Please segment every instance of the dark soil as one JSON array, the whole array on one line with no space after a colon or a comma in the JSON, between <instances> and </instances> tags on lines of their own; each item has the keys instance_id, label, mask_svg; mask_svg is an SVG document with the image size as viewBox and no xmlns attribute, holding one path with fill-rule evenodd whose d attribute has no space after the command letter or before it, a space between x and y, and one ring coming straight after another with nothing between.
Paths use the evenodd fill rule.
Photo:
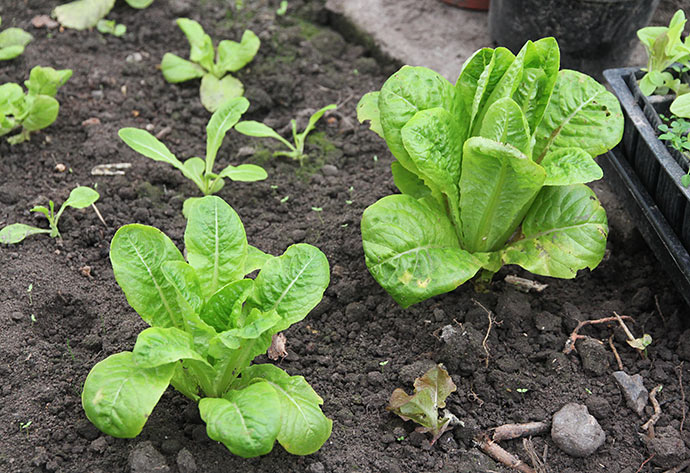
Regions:
<instances>
[{"instance_id":1,"label":"dark soil","mask_svg":"<svg viewBox=\"0 0 690 473\"><path fill-rule=\"evenodd\" d=\"M504 268L486 294L476 294L470 285L402 311L366 271L358 223L365 207L395 190L390 173L391 156L380 139L355 121L355 105L363 93L379 88L396 66L375 61L364 47L352 44L331 29L320 1L291 0L288 16L276 17L277 1L251 0L240 11L210 0L193 10L187 0L159 0L142 12L119 3L110 16L129 28L122 40L94 32L35 30L30 18L48 12L60 2L44 0L4 0L0 6L3 26L21 26L36 36L21 58L0 64L0 83L24 81L35 64L74 69L74 75L58 94L62 106L57 123L15 148L0 139L0 225L18 222L46 225L27 210L50 199L61 203L76 184L97 186L101 196L97 204L107 226L90 209L66 212L61 222L62 241L39 235L0 250L0 472L127 472L132 471L131 453L158 450L170 472L507 472L475 449L471 438L479 431L506 423L547 420L568 401L587 404L606 432L606 444L589 458L575 459L560 451L546 435L533 438L538 453L548 447L547 465L551 473L659 471L660 455L637 470L651 455L638 433L652 411L649 405L641 418L628 408L610 373L617 369L606 340L611 336L628 374L640 373L648 390L662 384L659 429L679 430L684 421L690 373L682 361L690 359L685 306L639 236L612 227L608 255L597 269L569 281L535 278L550 285L543 293L521 294L502 280L507 273L531 277L517 268ZM187 56L188 44L174 22L177 15L198 19L215 40L239 38L246 27L258 33L263 43L255 61L238 73L252 106L247 116L283 128L291 118L334 102L340 109L323 120L308 148L311 160L302 170L296 162L270 158L272 144L229 133L217 163L261 162L270 178L253 184L229 183L220 193L242 216L250 243L276 255L295 242L308 242L322 249L331 263L332 281L322 303L303 321L287 331L289 355L280 365L290 373L303 375L325 400L324 412L335 421L332 436L319 452L307 457L290 456L277 445L271 454L248 461L232 455L220 444L208 440L193 403L171 389L166 392L138 439L117 439L105 436L87 421L80 404L80 389L91 366L109 355L130 348L144 325L115 283L108 257L109 242L119 226L135 222L159 227L181 247L185 222L180 211L185 197L197 195L197 189L171 168L136 155L117 138L118 128L151 126L178 156L189 157L203 153L208 116L198 100L198 83L167 85L157 67L165 51ZM384 410L388 397L397 386L412 391L412 382L435 362L445 362L459 389L449 398L449 410L464 422L432 446L408 424ZM613 311L634 317L634 334L650 333L654 340L644 360L626 344L621 330L608 325L584 328L583 333L604 342L602 351L580 346L580 353L560 354L578 320L611 316ZM436 337L449 324L468 334L466 343L451 349ZM91 176L95 164L132 162L125 176ZM494 313L496 320L486 342L490 355L487 366L482 343L490 320L475 300ZM520 441L508 441L504 447L527 460ZM54 171L58 162L68 167L66 173ZM83 123L97 117L99 124Z\"/></svg>"}]
</instances>

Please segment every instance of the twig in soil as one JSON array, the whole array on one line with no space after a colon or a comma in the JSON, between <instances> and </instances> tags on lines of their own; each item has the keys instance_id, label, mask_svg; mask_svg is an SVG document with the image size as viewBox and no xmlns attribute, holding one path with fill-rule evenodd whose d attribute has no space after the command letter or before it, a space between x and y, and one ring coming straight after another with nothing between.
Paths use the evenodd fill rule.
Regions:
<instances>
[{"instance_id":1,"label":"twig in soil","mask_svg":"<svg viewBox=\"0 0 690 473\"><path fill-rule=\"evenodd\" d=\"M473 387L470 387L470 391L467 395L468 400L477 404L480 408L484 405L484 401L476 394L472 388Z\"/></svg>"},{"instance_id":2,"label":"twig in soil","mask_svg":"<svg viewBox=\"0 0 690 473\"><path fill-rule=\"evenodd\" d=\"M550 424L546 422L528 422L530 423L516 424L505 424L495 428L493 431L492 440L496 442L534 435L538 435L548 431Z\"/></svg>"},{"instance_id":3,"label":"twig in soil","mask_svg":"<svg viewBox=\"0 0 690 473\"><path fill-rule=\"evenodd\" d=\"M655 305L658 313L662 320L664 326L666 327L666 320L662 311L661 310L659 302L658 295L654 295Z\"/></svg>"},{"instance_id":4,"label":"twig in soil","mask_svg":"<svg viewBox=\"0 0 690 473\"><path fill-rule=\"evenodd\" d=\"M682 463L671 469L665 471L664 473L679 473L689 466L690 466L690 458Z\"/></svg>"},{"instance_id":5,"label":"twig in soil","mask_svg":"<svg viewBox=\"0 0 690 473\"><path fill-rule=\"evenodd\" d=\"M682 382L682 377L683 363L682 361L678 367L677 367L679 387L681 393L682 407L682 418L680 424L679 431L682 435L684 428L684 424L686 417L686 409L685 394Z\"/></svg>"},{"instance_id":6,"label":"twig in soil","mask_svg":"<svg viewBox=\"0 0 690 473\"><path fill-rule=\"evenodd\" d=\"M541 292L547 288L549 284L544 284L528 279L523 278L513 275L508 275L503 279L507 283L516 286L517 289L524 292L528 292L532 290L536 292Z\"/></svg>"},{"instance_id":7,"label":"twig in soil","mask_svg":"<svg viewBox=\"0 0 690 473\"><path fill-rule=\"evenodd\" d=\"M475 437L475 441L480 449L486 454L495 460L510 468L514 469L522 473L537 473L534 469L507 451L490 439L486 433L482 433Z\"/></svg>"},{"instance_id":8,"label":"twig in soil","mask_svg":"<svg viewBox=\"0 0 690 473\"><path fill-rule=\"evenodd\" d=\"M656 398L657 393L662 390L662 385L658 385L650 392L649 397L650 400L654 409L654 413L646 423L642 426L642 430L647 431L648 438L654 438L654 426L659 419L661 415L661 409L659 403Z\"/></svg>"},{"instance_id":9,"label":"twig in soil","mask_svg":"<svg viewBox=\"0 0 690 473\"><path fill-rule=\"evenodd\" d=\"M93 203L91 204L95 212L99 219L103 224L107 229L108 227L105 221L100 212L96 206L95 203Z\"/></svg>"},{"instance_id":10,"label":"twig in soil","mask_svg":"<svg viewBox=\"0 0 690 473\"><path fill-rule=\"evenodd\" d=\"M568 354L574 349L576 340L586 338L586 336L580 335L578 333L581 328L587 325L606 323L618 321L615 316L613 317L607 317L599 319L592 320L588 320L580 321L575 328L566 342L563 351L564 354ZM618 316L622 319L626 319L633 320L631 317L624 315L622 316Z\"/></svg>"},{"instance_id":11,"label":"twig in soil","mask_svg":"<svg viewBox=\"0 0 690 473\"><path fill-rule=\"evenodd\" d=\"M536 451L533 443L531 438L523 438L523 448L529 457L534 469L538 473L548 473L548 470L546 466L546 451L547 445L545 448L544 457L540 458Z\"/></svg>"},{"instance_id":12,"label":"twig in soil","mask_svg":"<svg viewBox=\"0 0 690 473\"><path fill-rule=\"evenodd\" d=\"M622 363L622 361L613 343L613 334L608 338L609 345L614 355L618 365L620 371L624 371L624 367Z\"/></svg>"},{"instance_id":13,"label":"twig in soil","mask_svg":"<svg viewBox=\"0 0 690 473\"><path fill-rule=\"evenodd\" d=\"M636 473L640 473L644 466L650 461L654 458L655 454L652 454L651 456L644 461L643 462L640 466L636 472Z\"/></svg>"},{"instance_id":14,"label":"twig in soil","mask_svg":"<svg viewBox=\"0 0 690 473\"><path fill-rule=\"evenodd\" d=\"M488 369L490 357L490 354L487 343L493 324L495 321L492 312L490 311L483 305L478 301L474 299L471 300L481 308L487 313L488 323L488 327L484 338L482 342L482 346L486 354L485 365Z\"/></svg>"}]
</instances>

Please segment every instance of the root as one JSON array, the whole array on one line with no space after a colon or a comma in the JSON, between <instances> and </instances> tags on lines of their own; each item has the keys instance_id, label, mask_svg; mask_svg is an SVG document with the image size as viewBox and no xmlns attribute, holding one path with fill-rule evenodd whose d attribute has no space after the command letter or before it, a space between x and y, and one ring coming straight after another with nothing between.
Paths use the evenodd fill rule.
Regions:
<instances>
[{"instance_id":1,"label":"root","mask_svg":"<svg viewBox=\"0 0 690 473\"><path fill-rule=\"evenodd\" d=\"M604 323L614 322L618 321L618 317L614 316L593 320L588 320L580 321L569 337L565 344L563 351L564 354L568 354L574 350L576 340L586 338L586 337L578 333L581 328L587 325L599 324ZM617 316L622 319L626 319L633 320L631 317L625 315L621 316Z\"/></svg>"},{"instance_id":2,"label":"root","mask_svg":"<svg viewBox=\"0 0 690 473\"><path fill-rule=\"evenodd\" d=\"M509 440L527 436L538 435L547 432L550 427L550 424L545 422L529 422L531 423L517 424L505 424L494 429L493 431L492 440L495 442L499 442L505 440Z\"/></svg>"},{"instance_id":3,"label":"root","mask_svg":"<svg viewBox=\"0 0 690 473\"><path fill-rule=\"evenodd\" d=\"M475 438L475 441L480 449L486 454L496 461L497 461L508 467L516 470L522 473L537 473L534 469L507 451L490 439L486 433L482 433Z\"/></svg>"},{"instance_id":4,"label":"root","mask_svg":"<svg viewBox=\"0 0 690 473\"><path fill-rule=\"evenodd\" d=\"M660 405L656 398L656 396L661 389L662 389L662 385L658 385L650 392L649 397L654 409L654 413L646 423L642 426L642 430L647 431L648 438L654 438L654 426L659 419L661 415L661 410Z\"/></svg>"},{"instance_id":5,"label":"root","mask_svg":"<svg viewBox=\"0 0 690 473\"><path fill-rule=\"evenodd\" d=\"M481 308L487 313L488 323L488 327L484 338L482 342L482 346L484 350L486 355L485 362L485 367L489 367L490 354L487 342L491 332L493 324L496 323L492 312L490 311L483 305L478 301L474 299L471 300Z\"/></svg>"}]
</instances>

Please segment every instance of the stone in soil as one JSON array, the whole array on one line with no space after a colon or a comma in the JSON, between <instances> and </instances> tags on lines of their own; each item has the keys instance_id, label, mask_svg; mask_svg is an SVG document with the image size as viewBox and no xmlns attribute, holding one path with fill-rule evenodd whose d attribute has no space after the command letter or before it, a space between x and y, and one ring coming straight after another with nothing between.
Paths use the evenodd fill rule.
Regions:
<instances>
[{"instance_id":1,"label":"stone in soil","mask_svg":"<svg viewBox=\"0 0 690 473\"><path fill-rule=\"evenodd\" d=\"M635 374L634 376L630 376L623 371L617 371L612 374L615 380L622 392L629 408L639 415L641 415L648 401L649 396L648 392L643 383L643 380L640 374Z\"/></svg>"},{"instance_id":2,"label":"stone in soil","mask_svg":"<svg viewBox=\"0 0 690 473\"><path fill-rule=\"evenodd\" d=\"M586 374L597 376L601 376L607 372L609 368L609 353L603 344L600 342L591 338L585 338L583 339L578 339L575 345L576 348L581 360L583 369Z\"/></svg>"},{"instance_id":3,"label":"stone in soil","mask_svg":"<svg viewBox=\"0 0 690 473\"><path fill-rule=\"evenodd\" d=\"M586 457L594 453L605 441L605 433L594 417L589 414L586 406L574 403L568 403L553 416L551 435L553 441L560 449L569 455L576 457Z\"/></svg>"},{"instance_id":4,"label":"stone in soil","mask_svg":"<svg viewBox=\"0 0 690 473\"><path fill-rule=\"evenodd\" d=\"M129 459L130 473L149 473L153 472L160 473L166 473L171 471L166 462L165 458L160 452L155 449L150 441L145 441L135 447L130 454Z\"/></svg>"},{"instance_id":5,"label":"stone in soil","mask_svg":"<svg viewBox=\"0 0 690 473\"><path fill-rule=\"evenodd\" d=\"M671 468L682 462L688 456L688 450L678 430L670 426L660 427L655 430L655 437L647 440L647 447L649 451L649 455L653 457L651 462L662 468L666 469Z\"/></svg>"},{"instance_id":6,"label":"stone in soil","mask_svg":"<svg viewBox=\"0 0 690 473\"><path fill-rule=\"evenodd\" d=\"M185 448L182 448L177 455L176 462L180 473L195 473L197 470L197 466L193 456L190 451Z\"/></svg>"}]
</instances>

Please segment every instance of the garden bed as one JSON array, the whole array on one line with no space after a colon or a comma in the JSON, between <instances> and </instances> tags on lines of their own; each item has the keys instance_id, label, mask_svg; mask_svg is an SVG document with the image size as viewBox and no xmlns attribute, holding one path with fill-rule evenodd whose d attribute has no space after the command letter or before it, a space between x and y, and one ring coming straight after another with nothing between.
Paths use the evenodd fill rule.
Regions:
<instances>
[{"instance_id":1,"label":"garden bed","mask_svg":"<svg viewBox=\"0 0 690 473\"><path fill-rule=\"evenodd\" d=\"M626 344L620 329L587 327L584 332L605 342L611 333L627 372L641 374L648 389L662 383L662 414L657 426L679 428L684 417L684 393L690 392L690 374L681 361L690 358L690 344L685 333L687 308L638 235L625 235L612 227L608 255L597 269L569 281L535 278L550 285L543 293L522 294L503 281L505 274L529 275L512 266L499 272L488 294L476 294L470 284L402 311L374 281L364 263L358 222L365 207L395 190L390 173L391 157L383 141L355 120L355 104L365 92L377 89L398 66L375 61L364 47L346 41L330 27L321 1L290 1L287 16L275 16L279 2L247 1L243 10L228 9L227 2L206 1L196 10L185 0L158 1L141 12L119 3L110 16L129 28L122 39L90 32L36 30L29 25L34 16L48 13L59 2L11 0L0 5L3 26L22 26L36 37L22 56L0 67L0 82L23 82L34 65L74 69L74 74L57 96L62 106L57 123L15 148L0 139L0 225L18 222L44 224L27 210L50 199L62 202L76 185L96 185L101 197L97 204L107 226L90 209L66 212L61 221L62 241L38 235L0 251L0 472L130 472L132 452L144 452L148 441L162 456L172 472L189 470L191 456L198 472L414 472L425 471L464 472L504 471L472 446L475 433L504 423L546 420L566 402L587 403L607 434L606 444L590 457L578 460L561 452L546 435L533 439L538 453L547 445L550 472L635 472L650 455L637 433L651 411L638 418L626 405L610 373L617 369L610 351L600 357L585 348L567 356L560 353L578 320L610 316L614 310L635 318L634 333L650 333L654 340L644 361ZM166 84L157 66L166 51L186 57L189 46L173 20L180 15L197 19L214 40L239 38L246 27L258 33L263 43L255 60L237 74L252 105L245 117L266 122L279 130L294 117L336 102L340 109L320 122L307 149L312 157L303 169L296 162L270 158L270 144L230 132L219 154L219 164L252 162L264 165L270 177L261 183L229 183L218 193L240 213L251 245L276 255L293 243L308 242L322 249L331 263L331 283L321 304L305 320L287 331L288 355L279 365L291 374L303 376L324 399L324 412L333 419L333 434L320 451L308 457L290 456L277 445L271 454L248 461L231 455L224 446L208 439L193 403L169 388L137 439L116 439L103 435L87 421L80 404L81 387L90 367L108 355L132 348L137 334L145 326L115 283L108 257L109 242L119 226L135 222L159 227L181 247L185 222L181 213L183 199L198 191L176 171L135 154L116 135L124 126L151 127L177 156L190 157L203 153L208 112L199 103L198 83ZM384 410L390 393L398 386L411 391L413 379L437 361L445 361L459 390L449 398L449 408L465 424L444 435L433 447L408 424ZM459 325L482 336L459 353L449 353L437 336L444 325ZM132 162L125 176L92 176L95 164ZM488 315L473 300L494 312L496 321L486 341L491 356L487 367L481 340L488 328ZM526 459L519 440L503 444ZM653 472L652 461L638 471ZM66 172L54 171L58 163L66 165Z\"/></svg>"}]
</instances>

